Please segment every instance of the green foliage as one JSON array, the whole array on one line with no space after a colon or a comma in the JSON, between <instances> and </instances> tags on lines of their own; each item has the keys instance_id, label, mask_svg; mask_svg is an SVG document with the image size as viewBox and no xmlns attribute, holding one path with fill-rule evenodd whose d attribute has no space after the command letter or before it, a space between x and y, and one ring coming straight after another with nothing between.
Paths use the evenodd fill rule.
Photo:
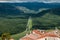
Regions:
<instances>
[{"instance_id":1,"label":"green foliage","mask_svg":"<svg viewBox=\"0 0 60 40\"><path fill-rule=\"evenodd\" d=\"M58 27L59 29L60 24L59 26L60 22L60 16L58 15L47 13L46 14L40 17L34 18L33 19L33 28L37 28L44 29L55 29L55 27Z\"/></svg>"},{"instance_id":2,"label":"green foliage","mask_svg":"<svg viewBox=\"0 0 60 40\"><path fill-rule=\"evenodd\" d=\"M25 18L13 18L9 19L9 18L0 17L0 34L3 33L8 32L12 34L20 33L24 31L26 29L27 23L27 19ZM40 17L34 17L32 18L33 22L32 20L33 25L31 26L33 26L32 29L36 28L34 29L38 28L37 29L39 28L40 29L54 29L56 27L60 28L58 27L60 27L59 22L60 24L60 16L58 15L47 13L46 14ZM2 31L2 29L3 29L3 30Z\"/></svg>"},{"instance_id":3,"label":"green foliage","mask_svg":"<svg viewBox=\"0 0 60 40\"><path fill-rule=\"evenodd\" d=\"M10 37L10 33L3 33L1 39L4 40L6 39L9 40L11 36Z\"/></svg>"},{"instance_id":4,"label":"green foliage","mask_svg":"<svg viewBox=\"0 0 60 40\"><path fill-rule=\"evenodd\" d=\"M7 32L13 34L19 33L25 30L26 28L27 19L10 19L4 18L0 18L0 33L4 33Z\"/></svg>"}]
</instances>

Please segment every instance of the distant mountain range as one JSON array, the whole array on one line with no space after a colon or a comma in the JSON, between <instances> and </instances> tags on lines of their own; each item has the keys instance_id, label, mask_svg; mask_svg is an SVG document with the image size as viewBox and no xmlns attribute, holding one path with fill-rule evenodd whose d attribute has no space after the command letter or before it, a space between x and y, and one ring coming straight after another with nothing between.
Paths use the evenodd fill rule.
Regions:
<instances>
[{"instance_id":1,"label":"distant mountain range","mask_svg":"<svg viewBox=\"0 0 60 40\"><path fill-rule=\"evenodd\" d=\"M55 8L60 7L60 3L45 3L33 2L28 2L24 3L0 3L0 5L4 5L7 6L5 5L17 6L22 6L32 10L37 10L41 8Z\"/></svg>"},{"instance_id":2,"label":"distant mountain range","mask_svg":"<svg viewBox=\"0 0 60 40\"><path fill-rule=\"evenodd\" d=\"M24 12L24 14L28 13L29 15L29 11L31 15L32 13L35 14L36 12L39 13L37 12L43 9L43 8L47 9L48 7L50 9L55 8L59 8L60 6L60 4L58 3L45 3L33 2L28 2L24 3L0 3L0 13L1 15L0 16L2 16L6 15L4 16L9 15L21 15L21 12L23 14ZM16 8L19 7L21 8Z\"/></svg>"}]
</instances>

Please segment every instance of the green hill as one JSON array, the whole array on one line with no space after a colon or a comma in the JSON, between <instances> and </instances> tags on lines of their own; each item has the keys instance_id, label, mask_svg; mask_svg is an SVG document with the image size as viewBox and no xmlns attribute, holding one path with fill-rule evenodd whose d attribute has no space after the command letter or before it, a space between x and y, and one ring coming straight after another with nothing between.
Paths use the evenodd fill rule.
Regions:
<instances>
[{"instance_id":1,"label":"green hill","mask_svg":"<svg viewBox=\"0 0 60 40\"><path fill-rule=\"evenodd\" d=\"M22 32L26 29L27 21L30 15L31 17L32 15L33 24L33 28L32 29L36 28L43 29L52 29L50 28L55 29L53 28L58 27L59 29L60 24L59 26L60 20L60 14L59 16L60 11L58 9L60 8L56 8L54 9L42 10L43 11L36 13L38 14L32 14L28 13L30 14L24 14L23 12L23 15L18 15L12 16L12 15L4 17L0 17L0 34L6 32L10 32L8 33L14 34ZM51 11L52 11L52 12L51 13ZM55 12L54 13L54 11L55 11ZM3 29L3 30L2 31L2 29ZM23 29L23 30L22 31L22 29Z\"/></svg>"},{"instance_id":2,"label":"green hill","mask_svg":"<svg viewBox=\"0 0 60 40\"><path fill-rule=\"evenodd\" d=\"M34 18L32 19L34 20L33 23L35 23L33 27L33 28L37 29L35 28L40 29L55 29L55 27L59 27L58 28L60 27L59 23L60 25L60 16L58 15L47 13L46 14L40 17Z\"/></svg>"},{"instance_id":3,"label":"green hill","mask_svg":"<svg viewBox=\"0 0 60 40\"><path fill-rule=\"evenodd\" d=\"M38 14L29 14L31 13L27 14L23 13L22 15L17 15L11 16L13 15L8 15L4 17L0 17L0 35L3 33L7 32L8 34L8 32L12 34L12 37L16 39L16 40L20 38L26 34L25 30L26 30L27 23L29 16L31 16L33 21L32 24L33 24L32 29L45 29L43 30L51 29L55 29L55 27L58 27L60 30L60 24L59 26L60 22L60 13L59 8L55 8L55 9L41 10L43 11L36 13ZM55 11L55 12L54 13L54 11ZM13 36L13 34L14 34L14 35Z\"/></svg>"}]
</instances>

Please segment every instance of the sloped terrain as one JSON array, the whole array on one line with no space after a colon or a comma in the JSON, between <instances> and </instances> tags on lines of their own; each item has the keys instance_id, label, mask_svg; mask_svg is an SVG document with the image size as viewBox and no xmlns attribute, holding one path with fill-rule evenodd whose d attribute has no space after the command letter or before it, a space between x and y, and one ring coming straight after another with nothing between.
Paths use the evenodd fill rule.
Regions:
<instances>
[{"instance_id":1,"label":"sloped terrain","mask_svg":"<svg viewBox=\"0 0 60 40\"><path fill-rule=\"evenodd\" d=\"M57 27L60 28L60 25L59 24L60 24L60 8L53 8L53 6L50 8L49 6L47 10L47 7L46 8L43 7L43 8L38 8L38 10L35 10L35 7L34 10L32 8L31 9L26 7L27 6L29 7L29 6L24 4L25 7L22 7L21 4L15 4L15 5L14 4L2 4L0 5L0 36L2 33L8 32L12 34L17 34L18 33L24 32L26 29L27 22L30 15L32 17L32 20L33 20L33 26L32 29L55 29L55 27ZM19 8L16 8L19 5L21 6ZM23 36L24 33L23 34L19 34L19 35L22 35L20 37ZM36 6L37 4L35 5L34 3L33 5L35 5ZM32 6L31 4L28 4ZM40 5L43 6L43 4ZM28 12L27 10L29 10ZM46 5L44 4L46 6L47 4ZM37 6L40 7L40 6ZM49 4L51 6L51 5ZM21 9L22 8L22 10ZM29 13L29 12L31 12ZM13 6L12 5L13 5ZM16 6L17 5L17 6ZM54 5L55 6L55 5ZM34 7L34 6L33 6ZM57 7L57 6L56 6ZM19 9L20 8L20 9ZM43 9L44 8L44 9ZM42 9L43 9L43 10ZM41 11L40 10L41 10ZM14 37L14 36L13 37Z\"/></svg>"}]
</instances>

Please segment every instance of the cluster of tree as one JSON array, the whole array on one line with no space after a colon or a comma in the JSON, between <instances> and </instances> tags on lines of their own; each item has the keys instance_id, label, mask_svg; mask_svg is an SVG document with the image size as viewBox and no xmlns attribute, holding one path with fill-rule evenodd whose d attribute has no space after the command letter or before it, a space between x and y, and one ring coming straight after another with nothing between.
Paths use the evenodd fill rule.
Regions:
<instances>
[{"instance_id":1,"label":"cluster of tree","mask_svg":"<svg viewBox=\"0 0 60 40\"><path fill-rule=\"evenodd\" d=\"M26 29L26 25L27 21L26 19L10 19L4 18L0 18L0 37L1 35L1 34L6 32L7 33L15 34L18 33L22 32Z\"/></svg>"}]
</instances>

